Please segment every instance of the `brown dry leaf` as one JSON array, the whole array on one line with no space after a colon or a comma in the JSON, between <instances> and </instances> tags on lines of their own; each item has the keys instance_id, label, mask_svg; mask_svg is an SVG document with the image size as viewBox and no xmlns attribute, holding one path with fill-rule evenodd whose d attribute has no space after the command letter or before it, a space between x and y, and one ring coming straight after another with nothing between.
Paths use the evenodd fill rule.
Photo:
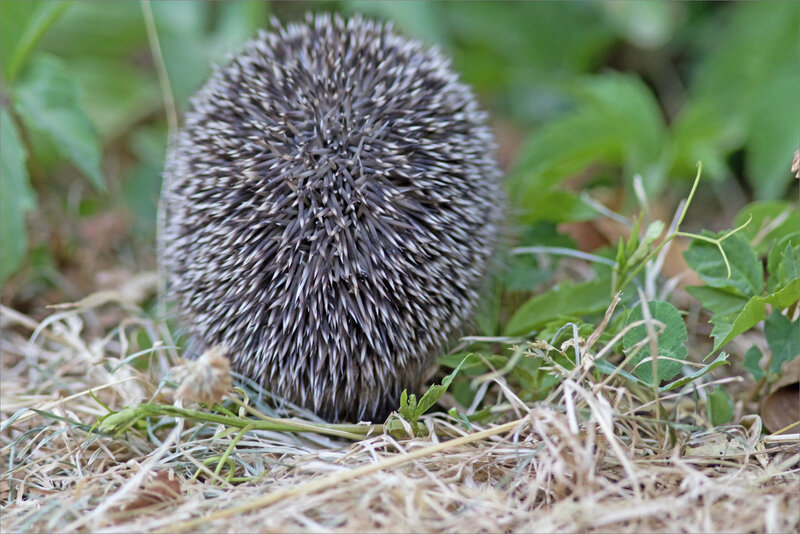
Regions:
<instances>
[{"instance_id":1,"label":"brown dry leaf","mask_svg":"<svg viewBox=\"0 0 800 534\"><path fill-rule=\"evenodd\" d=\"M700 434L694 435L684 449L684 457L715 458L724 458L734 456L742 455L748 452L749 447L746 439L737 433L725 430L698 433Z\"/></svg>"},{"instance_id":2,"label":"brown dry leaf","mask_svg":"<svg viewBox=\"0 0 800 534\"><path fill-rule=\"evenodd\" d=\"M781 378L770 388L770 393L761 401L760 413L765 427L771 432L776 432L800 420L800 358L796 358L789 363L784 365Z\"/></svg>"},{"instance_id":3,"label":"brown dry leaf","mask_svg":"<svg viewBox=\"0 0 800 534\"><path fill-rule=\"evenodd\" d=\"M133 499L120 508L124 511L128 511L140 509L158 504L177 500L181 495L181 484L170 468L170 470L160 470L152 474L139 490Z\"/></svg>"},{"instance_id":4,"label":"brown dry leaf","mask_svg":"<svg viewBox=\"0 0 800 534\"><path fill-rule=\"evenodd\" d=\"M762 403L760 413L765 426L770 432L776 432L787 427L793 423L800 421L800 383L795 382L779 388L765 398Z\"/></svg>"},{"instance_id":5,"label":"brown dry leaf","mask_svg":"<svg viewBox=\"0 0 800 534\"><path fill-rule=\"evenodd\" d=\"M176 370L176 377L180 380L180 385L175 394L176 400L181 400L185 402L199 402L211 405L219 401L232 387L232 379L230 373L230 363L226 356L228 350L220 344L208 350L196 361L185 362L183 368Z\"/></svg>"}]
</instances>

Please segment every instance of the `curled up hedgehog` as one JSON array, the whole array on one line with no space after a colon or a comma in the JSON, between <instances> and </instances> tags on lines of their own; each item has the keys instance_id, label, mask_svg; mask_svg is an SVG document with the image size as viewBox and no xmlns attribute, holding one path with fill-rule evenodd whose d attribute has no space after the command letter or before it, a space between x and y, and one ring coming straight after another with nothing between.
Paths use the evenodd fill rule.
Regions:
<instances>
[{"instance_id":1,"label":"curled up hedgehog","mask_svg":"<svg viewBox=\"0 0 800 534\"><path fill-rule=\"evenodd\" d=\"M164 175L165 224L159 238L168 293L195 352L220 344L227 347L233 368L278 395L310 409L329 420L378 419L397 408L402 389L419 390L426 370L473 312L494 248L503 202L493 140L485 114L442 54L396 34L389 26L356 17L349 20L321 15L261 34L215 73L193 98L182 129L172 139Z\"/></svg>"}]
</instances>

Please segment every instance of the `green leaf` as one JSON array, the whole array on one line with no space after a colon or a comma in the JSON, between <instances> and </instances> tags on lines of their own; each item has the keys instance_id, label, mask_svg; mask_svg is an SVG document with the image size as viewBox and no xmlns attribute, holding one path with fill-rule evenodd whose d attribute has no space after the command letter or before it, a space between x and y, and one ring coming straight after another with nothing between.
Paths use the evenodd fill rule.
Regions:
<instances>
[{"instance_id":1,"label":"green leaf","mask_svg":"<svg viewBox=\"0 0 800 534\"><path fill-rule=\"evenodd\" d=\"M618 375L623 377L632 382L645 386L650 386L651 384L644 381L640 378L622 369L618 369L618 367L603 358L598 358L594 363L595 367L603 374L608 375L612 374L616 371Z\"/></svg>"},{"instance_id":2,"label":"green leaf","mask_svg":"<svg viewBox=\"0 0 800 534\"><path fill-rule=\"evenodd\" d=\"M378 2L363 0L355 0L345 3L343 7L349 12L354 14L371 15L381 19L393 21L403 34L423 40L431 44L444 40L446 32L445 27L441 22L441 9L438 2Z\"/></svg>"},{"instance_id":3,"label":"green leaf","mask_svg":"<svg viewBox=\"0 0 800 534\"><path fill-rule=\"evenodd\" d=\"M213 36L217 47L228 52L233 52L240 48L245 41L255 36L259 28L263 28L267 21L270 7L269 3L258 0L244 0L246 1L229 2L218 6L215 13L216 27Z\"/></svg>"},{"instance_id":4,"label":"green leaf","mask_svg":"<svg viewBox=\"0 0 800 534\"><path fill-rule=\"evenodd\" d=\"M441 384L437 385L433 385L424 393L417 406L416 413L417 417L422 415L435 405L438 400L442 397L458 373L461 367L460 363L452 372L443 379Z\"/></svg>"},{"instance_id":5,"label":"green leaf","mask_svg":"<svg viewBox=\"0 0 800 534\"><path fill-rule=\"evenodd\" d=\"M19 268L26 254L27 248L27 234L24 214L35 206L35 195L30 185L26 165L27 154L12 120L6 109L0 110L0 242L2 242L2 254L0 254L0 282Z\"/></svg>"},{"instance_id":6,"label":"green leaf","mask_svg":"<svg viewBox=\"0 0 800 534\"><path fill-rule=\"evenodd\" d=\"M716 388L707 396L710 421L713 426L718 426L730 422L733 414L733 403L729 395L722 388Z\"/></svg>"},{"instance_id":7,"label":"green leaf","mask_svg":"<svg viewBox=\"0 0 800 534\"><path fill-rule=\"evenodd\" d=\"M602 276L589 281L575 284L568 282L563 283L551 290L533 297L526 302L512 315L504 329L504 335L511 336L526 334L545 325L551 320L560 316L569 315L578 316L605 310L609 303L610 277Z\"/></svg>"},{"instance_id":8,"label":"green leaf","mask_svg":"<svg viewBox=\"0 0 800 534\"><path fill-rule=\"evenodd\" d=\"M227 63L228 54L238 53L246 40L252 37L257 27L264 27L268 23L264 2L234 2L216 5L205 2L152 2L152 10L161 41L161 48L176 101L180 105L184 105L210 75L212 63ZM216 21L220 24L213 33L208 32Z\"/></svg>"},{"instance_id":9,"label":"green leaf","mask_svg":"<svg viewBox=\"0 0 800 534\"><path fill-rule=\"evenodd\" d=\"M398 411L403 418L412 423L412 425L416 425L417 420L416 411L417 404L416 395L412 394L409 396L405 388L401 394L400 405Z\"/></svg>"},{"instance_id":10,"label":"green leaf","mask_svg":"<svg viewBox=\"0 0 800 534\"><path fill-rule=\"evenodd\" d=\"M524 120L532 116L540 118L553 108L552 100L561 101L553 85L567 74L590 71L596 66L612 41L613 35L608 26L596 23L603 11L600 5L582 3L520 2L504 4L504 10L487 2L432 2L438 9L438 24L444 27L449 41L442 44L453 50L457 71L463 75L465 80L480 90L505 90L519 119ZM558 54L551 53L554 48L559 50Z\"/></svg>"},{"instance_id":11,"label":"green leaf","mask_svg":"<svg viewBox=\"0 0 800 534\"><path fill-rule=\"evenodd\" d=\"M730 278L722 255L715 244L696 239L692 241L684 256L687 263L707 285L732 291L742 296L749 297L761 295L764 283L762 266L752 248L746 239L735 233L722 242L722 247L729 261L731 273ZM703 236L718 238L723 234L714 235L704 232Z\"/></svg>"},{"instance_id":12,"label":"green leaf","mask_svg":"<svg viewBox=\"0 0 800 534\"><path fill-rule=\"evenodd\" d=\"M783 286L788 284L800 277L800 247L793 247L787 242L778 265L778 270L777 275L779 285Z\"/></svg>"},{"instance_id":13,"label":"green leaf","mask_svg":"<svg viewBox=\"0 0 800 534\"><path fill-rule=\"evenodd\" d=\"M749 301L748 299L730 291L707 286L687 286L686 291L702 303L705 308L711 311L713 315L730 315L740 312Z\"/></svg>"},{"instance_id":14,"label":"green leaf","mask_svg":"<svg viewBox=\"0 0 800 534\"><path fill-rule=\"evenodd\" d=\"M466 356L462 361L452 372L443 379L441 385L433 385L425 393L418 402L414 394L408 395L405 389L401 394L399 413L415 427L420 416L427 412L444 394L461 368L462 364L470 357Z\"/></svg>"},{"instance_id":15,"label":"green leaf","mask_svg":"<svg viewBox=\"0 0 800 534\"><path fill-rule=\"evenodd\" d=\"M746 177L759 198L778 198L791 182L790 164L792 154L797 147L800 128L797 94L800 94L800 84L797 76L798 4L793 2L738 2L719 12L720 23L715 15L715 24L721 29L713 47L699 67L686 104L675 120L677 154L676 159L680 168L691 168L701 158L711 177L721 178L730 174L726 160L733 151L745 147Z\"/></svg>"},{"instance_id":16,"label":"green leaf","mask_svg":"<svg viewBox=\"0 0 800 534\"><path fill-rule=\"evenodd\" d=\"M781 268L788 245L793 249L800 247L800 232L795 232L782 237L773 244L769 252L767 262L767 271L769 275L767 282L767 286L768 290L773 291L777 288L791 281L791 274L793 270L790 262ZM782 270L783 274L779 276Z\"/></svg>"},{"instance_id":17,"label":"green leaf","mask_svg":"<svg viewBox=\"0 0 800 534\"><path fill-rule=\"evenodd\" d=\"M39 40L48 29L64 12L69 6L71 2L2 2L0 22L0 67L5 82L11 84L15 79L21 68Z\"/></svg>"},{"instance_id":18,"label":"green leaf","mask_svg":"<svg viewBox=\"0 0 800 534\"><path fill-rule=\"evenodd\" d=\"M781 197L792 180L791 165L793 152L800 144L798 133L800 129L800 108L797 97L800 92L797 73L797 58L793 67L781 66L759 86L759 90L751 105L747 144L748 156L745 160L748 181L758 198L765 199ZM795 43L800 39L796 33Z\"/></svg>"},{"instance_id":19,"label":"green leaf","mask_svg":"<svg viewBox=\"0 0 800 534\"><path fill-rule=\"evenodd\" d=\"M163 101L156 76L151 72L142 70L139 66L123 61L117 56L98 55L80 56L68 59L71 76L82 90L86 113L90 120L96 127L101 140L106 141L123 137L130 132L137 133L134 125L161 109Z\"/></svg>"},{"instance_id":20,"label":"green leaf","mask_svg":"<svg viewBox=\"0 0 800 534\"><path fill-rule=\"evenodd\" d=\"M662 334L658 334L658 369L658 382L671 379L680 372L682 365L681 361L663 360L664 356L676 360L686 360L687 352L686 344L688 337L685 325L677 309L669 303L664 301L649 301L648 306L652 318L665 324ZM652 362L648 361L638 365L642 360L651 356L649 345L646 343L629 363L634 369L633 373L648 384L653 384ZM636 345L648 337L646 325L641 325L628 331L623 338L623 346L626 353L630 353ZM645 318L640 304L634 310L628 318L626 326Z\"/></svg>"},{"instance_id":21,"label":"green leaf","mask_svg":"<svg viewBox=\"0 0 800 534\"><path fill-rule=\"evenodd\" d=\"M80 102L78 87L73 81L66 65L63 61L53 56L38 55L33 58L24 78L20 80L14 93L17 111L29 127L46 133L57 146L60 152L74 163L91 181L100 190L105 189L100 170L101 149L98 137Z\"/></svg>"},{"instance_id":22,"label":"green leaf","mask_svg":"<svg viewBox=\"0 0 800 534\"><path fill-rule=\"evenodd\" d=\"M714 326L712 330L711 335L715 340L713 347L712 353L725 345L737 336L753 327L765 317L765 306L764 301L760 298L754 298L749 301L740 312L729 315L713 315L710 321Z\"/></svg>"},{"instance_id":23,"label":"green leaf","mask_svg":"<svg viewBox=\"0 0 800 534\"><path fill-rule=\"evenodd\" d=\"M765 333L769 347L772 352L772 357L768 372L780 375L783 363L791 361L800 354L800 319L796 320L792 322L778 311L774 311L765 321Z\"/></svg>"},{"instance_id":24,"label":"green leaf","mask_svg":"<svg viewBox=\"0 0 800 534\"><path fill-rule=\"evenodd\" d=\"M788 235L797 232L800 227L800 211L795 204L785 201L757 201L749 204L740 210L734 219L733 227L739 227L749 219L751 223L741 230L741 234L750 242L758 235L760 240L754 247L758 255L766 254L772 244ZM779 218L783 221L779 225L773 226Z\"/></svg>"},{"instance_id":25,"label":"green leaf","mask_svg":"<svg viewBox=\"0 0 800 534\"><path fill-rule=\"evenodd\" d=\"M764 302L771 305L777 309L784 309L790 307L798 301L800 290L800 279L795 278L785 286L777 291L763 298Z\"/></svg>"},{"instance_id":26,"label":"green leaf","mask_svg":"<svg viewBox=\"0 0 800 534\"><path fill-rule=\"evenodd\" d=\"M712 353L731 341L737 336L753 327L766 317L766 303L776 308L781 309L788 307L797 302L800 289L800 280L795 279L788 285L776 292L769 295L750 299L740 311L728 315L714 314L710 322L715 325L711 334L715 341Z\"/></svg>"},{"instance_id":27,"label":"green leaf","mask_svg":"<svg viewBox=\"0 0 800 534\"><path fill-rule=\"evenodd\" d=\"M525 197L524 204L525 214L520 218L524 223L531 224L543 221L556 223L586 221L595 219L599 216L596 211L585 203L578 195L567 191L556 190L542 191L537 194L530 194Z\"/></svg>"},{"instance_id":28,"label":"green leaf","mask_svg":"<svg viewBox=\"0 0 800 534\"><path fill-rule=\"evenodd\" d=\"M634 251L627 260L626 264L634 265L642 260L651 252L652 246L656 239L663 233L665 226L662 221L655 221L649 225L642 240L637 245Z\"/></svg>"},{"instance_id":29,"label":"green leaf","mask_svg":"<svg viewBox=\"0 0 800 534\"><path fill-rule=\"evenodd\" d=\"M720 366L729 364L728 359L729 355L723 352L722 351L714 361L695 372L685 376L660 388L661 393L681 387L706 374L716 368Z\"/></svg>"},{"instance_id":30,"label":"green leaf","mask_svg":"<svg viewBox=\"0 0 800 534\"><path fill-rule=\"evenodd\" d=\"M747 351L744 356L744 367L750 372L754 379L759 380L766 375L760 366L760 361L762 357L762 353L757 346L753 345Z\"/></svg>"},{"instance_id":31,"label":"green leaf","mask_svg":"<svg viewBox=\"0 0 800 534\"><path fill-rule=\"evenodd\" d=\"M528 217L543 217L536 209L546 209L552 217L553 205L539 202L542 197L551 193L553 187L565 179L578 173L593 163L607 163L622 166L624 175L642 174L649 192L660 190L664 182L664 151L667 144L665 124L656 100L651 92L638 78L619 74L598 76L584 80L577 90L577 110L541 127L521 151L508 187L518 193L513 199Z\"/></svg>"}]
</instances>

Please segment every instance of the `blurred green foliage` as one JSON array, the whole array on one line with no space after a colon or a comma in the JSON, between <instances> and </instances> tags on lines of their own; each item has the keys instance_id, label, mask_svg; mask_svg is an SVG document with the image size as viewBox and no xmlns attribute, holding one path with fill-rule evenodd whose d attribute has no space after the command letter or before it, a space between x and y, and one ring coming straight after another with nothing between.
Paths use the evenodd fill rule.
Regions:
<instances>
[{"instance_id":1,"label":"blurred green foliage","mask_svg":"<svg viewBox=\"0 0 800 534\"><path fill-rule=\"evenodd\" d=\"M557 240L552 223L584 220L598 216L574 191L601 185L623 185L638 173L650 198L667 191L684 192L698 159L704 162L707 177L743 190L746 197L772 201L784 199L793 183L789 165L799 142L798 4L794 2L716 3L628 2L340 2L302 3L158 1L152 4L163 56L179 113L208 75L212 63L223 61L274 16L283 21L301 19L306 11L358 12L392 21L400 31L445 49L466 81L476 88L500 132L501 150L513 155L508 185L522 242L526 233L541 236L542 225L551 225L545 240ZM48 250L45 230L31 243L32 216L47 199L70 213L66 191L77 191L83 211L126 210L134 220L132 233L153 244L155 213L167 136L163 99L140 2L51 2L7 0L0 3L0 74L2 78L2 192L0 277L5 280L14 273L32 278L28 250Z\"/></svg>"}]
</instances>

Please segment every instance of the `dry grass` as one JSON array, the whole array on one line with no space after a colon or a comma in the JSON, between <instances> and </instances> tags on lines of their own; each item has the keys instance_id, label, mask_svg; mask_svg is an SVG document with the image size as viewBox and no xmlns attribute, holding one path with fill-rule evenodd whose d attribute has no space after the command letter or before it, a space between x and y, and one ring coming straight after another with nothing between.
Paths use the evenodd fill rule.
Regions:
<instances>
[{"instance_id":1,"label":"dry grass","mask_svg":"<svg viewBox=\"0 0 800 534\"><path fill-rule=\"evenodd\" d=\"M500 373L482 377L491 383L483 400L497 416L491 424L466 426L461 420L439 413L421 418L430 435L417 437L377 432L358 442L314 432L298 433L238 429L190 420L151 418L146 425L115 437L90 430L106 412L145 402L172 403L172 390L160 377L168 375L175 353L164 330L130 305L131 296L111 293L58 312L39 324L6 308L2 309L2 430L0 434L0 495L2 532L96 531L113 532L150 531L362 531L379 532L444 531L789 532L800 527L800 446L796 440L762 435L758 416L741 417L737 424L709 431L698 396L683 392L647 401L646 392L630 391L619 378L596 380L590 370L598 350L591 339L582 346L582 365L574 370L559 369L549 357L555 349L541 344L525 347L525 357L545 357L563 379L543 403L521 403ZM251 410L272 417L300 417L314 423L313 415L286 405L275 411L268 400L251 395L246 402Z\"/></svg>"}]
</instances>

